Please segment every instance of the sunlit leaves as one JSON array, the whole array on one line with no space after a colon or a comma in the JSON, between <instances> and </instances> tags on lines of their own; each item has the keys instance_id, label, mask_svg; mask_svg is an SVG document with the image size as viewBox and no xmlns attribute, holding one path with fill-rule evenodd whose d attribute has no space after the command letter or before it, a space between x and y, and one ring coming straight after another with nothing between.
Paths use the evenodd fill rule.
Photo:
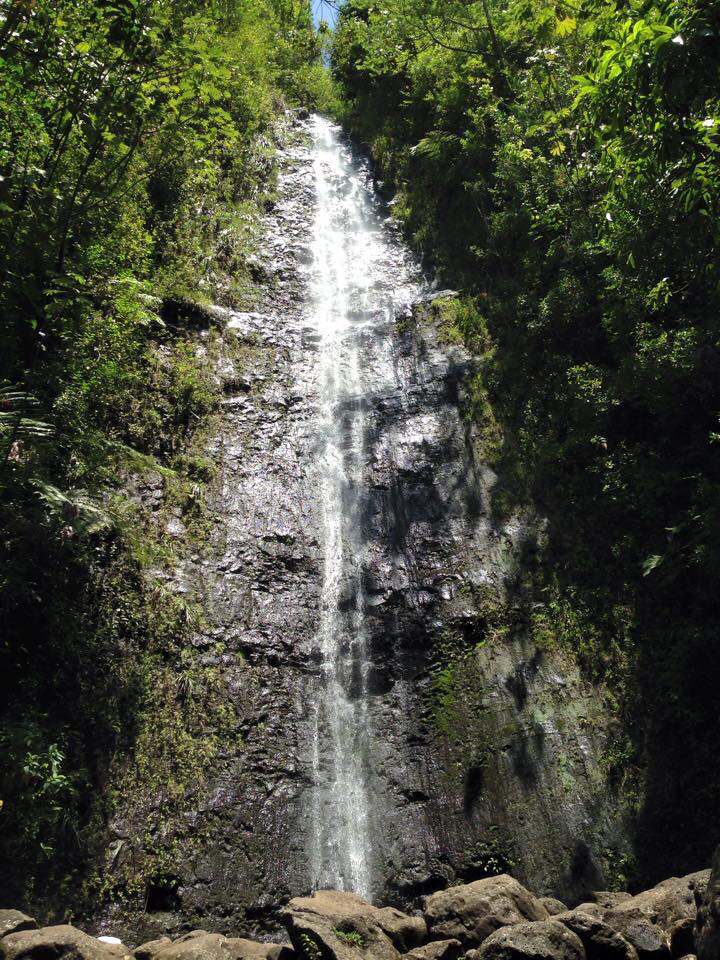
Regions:
<instances>
[{"instance_id":1,"label":"sunlit leaves","mask_svg":"<svg viewBox=\"0 0 720 960\"><path fill-rule=\"evenodd\" d=\"M556 33L561 37L567 36L575 31L577 26L577 20L572 17L565 17L557 21L556 26Z\"/></svg>"}]
</instances>

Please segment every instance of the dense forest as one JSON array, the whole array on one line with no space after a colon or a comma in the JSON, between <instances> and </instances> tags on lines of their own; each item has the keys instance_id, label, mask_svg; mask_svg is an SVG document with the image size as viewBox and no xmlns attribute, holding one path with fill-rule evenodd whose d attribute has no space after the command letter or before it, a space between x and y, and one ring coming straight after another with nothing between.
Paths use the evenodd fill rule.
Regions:
<instances>
[{"instance_id":1,"label":"dense forest","mask_svg":"<svg viewBox=\"0 0 720 960\"><path fill-rule=\"evenodd\" d=\"M499 477L493 502L498 519L528 505L549 520L547 539L528 561L511 614L541 647L566 646L591 682L603 683L618 732L606 771L633 816L635 857L617 865L618 883L634 884L710 862L720 804L720 656L720 272L720 4L696 0L343 0L334 29L315 27L305 0L3 0L0 4L0 546L0 862L5 905L53 908L109 895L98 861L103 825L114 810L163 784L169 803L182 804L218 748L225 719L210 670L199 671L187 642L203 613L162 585L175 548L163 534L167 511L180 511L195 541L205 536L204 492L214 473L201 441L223 392L212 372L212 343L198 352L193 333L209 323L209 306L254 309L253 252L262 215L275 202L275 156L288 106L326 112L371 155L378 186L406 235L442 283L461 292L441 308L446 341L464 344L478 358L464 413L482 436L482 455ZM155 512L132 495L148 473L161 480L162 502Z\"/></svg>"},{"instance_id":2,"label":"dense forest","mask_svg":"<svg viewBox=\"0 0 720 960\"><path fill-rule=\"evenodd\" d=\"M622 866L628 877L651 877L707 859L714 839L711 826L720 802L720 768L717 761L718 607L720 592L718 274L720 7L714 3L632 0L566 3L429 0L347 1L341 8L331 65L340 89L345 125L371 152L407 233L462 296L447 315L448 336L461 339L483 357L467 415L478 419L484 436L484 455L500 473L494 508L502 514L520 503L533 503L550 518L550 543L539 560L527 620L537 640L570 645L590 677L609 679L623 732L607 764L637 815L637 861Z\"/></svg>"},{"instance_id":3,"label":"dense forest","mask_svg":"<svg viewBox=\"0 0 720 960\"><path fill-rule=\"evenodd\" d=\"M45 0L29 4L9 0L2 5L0 25L0 258L0 530L1 776L3 901L24 905L43 895L60 904L91 856L97 826L121 800L112 782L114 757L131 757L139 793L161 776L173 777L176 795L214 752L214 741L200 733L201 710L193 708L193 685L211 682L194 676L186 644L199 615L148 574L173 562L161 521L127 495L132 476L161 475L166 505L201 518L203 489L213 465L192 450L192 436L217 406L221 389L189 339L188 329L203 321L202 305L251 305L253 231L273 192L274 130L289 102L317 106L327 95L328 85L308 4L291 0L208 2ZM176 716L176 697L185 708Z\"/></svg>"}]
</instances>

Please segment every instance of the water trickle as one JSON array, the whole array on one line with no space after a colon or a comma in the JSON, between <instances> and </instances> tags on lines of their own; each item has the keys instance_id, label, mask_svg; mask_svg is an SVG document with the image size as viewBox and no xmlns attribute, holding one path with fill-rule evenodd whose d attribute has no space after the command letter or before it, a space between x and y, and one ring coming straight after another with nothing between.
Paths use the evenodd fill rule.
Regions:
<instances>
[{"instance_id":1,"label":"water trickle","mask_svg":"<svg viewBox=\"0 0 720 960\"><path fill-rule=\"evenodd\" d=\"M310 308L319 343L317 373L318 404L317 425L316 489L319 500L324 561L319 628L320 679L315 688L312 765L314 783L311 831L312 885L352 891L369 898L374 894L373 837L380 825L373 782L373 743L376 737L369 680L372 667L366 620L365 576L369 555L363 532L363 513L366 501L365 476L366 436L373 422L373 402L393 389L392 336L394 315L419 295L423 277L396 237L373 190L367 167L339 137L339 129L318 116L312 120L316 201L314 219Z\"/></svg>"}]
</instances>

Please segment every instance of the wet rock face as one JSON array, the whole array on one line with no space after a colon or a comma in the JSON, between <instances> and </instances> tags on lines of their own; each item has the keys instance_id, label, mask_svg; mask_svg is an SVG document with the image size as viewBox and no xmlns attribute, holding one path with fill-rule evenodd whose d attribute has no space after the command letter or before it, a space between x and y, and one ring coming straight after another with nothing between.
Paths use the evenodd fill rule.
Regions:
<instances>
[{"instance_id":1,"label":"wet rock face","mask_svg":"<svg viewBox=\"0 0 720 960\"><path fill-rule=\"evenodd\" d=\"M443 342L429 295L402 313L378 318L361 337L364 426L360 528L367 641L372 661L366 685L371 746L365 759L373 853L371 898L401 906L419 902L420 895L507 868L535 890L574 903L604 883L602 852L623 839L622 826L598 762L608 738L600 699L564 653L539 651L521 631L486 644L488 607L510 604L518 566L543 527L536 517L515 518L497 526L492 513L494 474L482 461L475 429L463 414L466 379L476 368L463 348ZM156 843L169 850L177 865L170 894L160 889L134 912L110 906L97 925L136 943L178 931L194 916L209 930L255 933L278 928L280 905L316 885L310 865L309 814L313 789L311 715L322 684L317 642L323 566L316 458L318 337L308 303L314 186L312 145L306 136L281 155L280 199L269 215L256 264L264 294L254 313L216 312L227 348L217 362L226 393L221 416L206 451L218 470L211 506L216 518L205 545L177 573L172 587L200 602L208 625L193 641L219 675L226 702L239 719L238 742L223 751L203 786L200 804L169 821L149 797L147 823L112 823L107 859L133 858L137 836L152 824ZM392 290L399 264L410 256L394 233L393 251L375 285ZM443 680L439 665L448 646L461 667ZM384 934L394 955L412 950ZM342 600L350 608L357 601L351 585Z\"/></svg>"}]
</instances>

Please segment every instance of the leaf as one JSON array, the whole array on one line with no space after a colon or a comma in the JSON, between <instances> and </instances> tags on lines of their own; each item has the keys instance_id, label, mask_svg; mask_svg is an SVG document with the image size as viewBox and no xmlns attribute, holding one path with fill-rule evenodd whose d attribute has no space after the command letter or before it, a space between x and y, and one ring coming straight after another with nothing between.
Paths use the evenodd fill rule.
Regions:
<instances>
[{"instance_id":1,"label":"leaf","mask_svg":"<svg viewBox=\"0 0 720 960\"><path fill-rule=\"evenodd\" d=\"M577 24L576 19L568 16L556 22L556 33L561 37L566 36L575 31Z\"/></svg>"},{"instance_id":2,"label":"leaf","mask_svg":"<svg viewBox=\"0 0 720 960\"><path fill-rule=\"evenodd\" d=\"M90 498L86 490L71 490L66 493L52 485L41 481L33 481L37 494L54 517L60 522L71 528L72 532L82 535L89 535L110 528L113 524L113 519L110 514Z\"/></svg>"},{"instance_id":3,"label":"leaf","mask_svg":"<svg viewBox=\"0 0 720 960\"><path fill-rule=\"evenodd\" d=\"M642 568L643 576L646 577L656 569L664 561L664 557L657 555L651 555L642 563Z\"/></svg>"}]
</instances>

